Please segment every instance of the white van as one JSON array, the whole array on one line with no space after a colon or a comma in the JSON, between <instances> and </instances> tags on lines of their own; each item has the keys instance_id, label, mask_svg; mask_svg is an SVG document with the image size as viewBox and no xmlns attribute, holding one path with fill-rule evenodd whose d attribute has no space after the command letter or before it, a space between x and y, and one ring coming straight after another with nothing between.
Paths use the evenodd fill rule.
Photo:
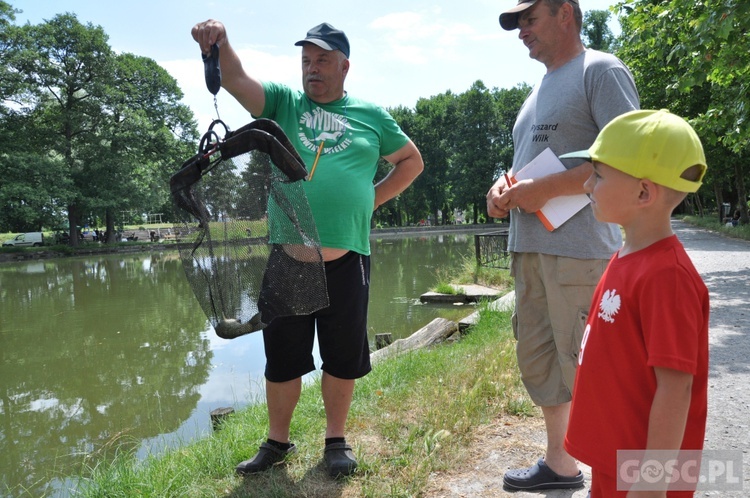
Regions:
<instances>
[{"instance_id":1,"label":"white van","mask_svg":"<svg viewBox=\"0 0 750 498\"><path fill-rule=\"evenodd\" d=\"M2 247L8 247L12 246L17 247L38 247L44 245L44 237L42 232L30 232L28 233L23 233L18 235L14 238L10 240L3 242Z\"/></svg>"}]
</instances>

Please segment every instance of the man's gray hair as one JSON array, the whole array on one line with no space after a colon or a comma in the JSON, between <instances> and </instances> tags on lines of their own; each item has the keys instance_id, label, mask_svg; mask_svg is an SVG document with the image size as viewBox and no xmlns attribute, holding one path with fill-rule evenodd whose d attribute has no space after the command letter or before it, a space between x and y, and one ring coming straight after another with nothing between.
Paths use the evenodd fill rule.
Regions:
<instances>
[{"instance_id":1,"label":"man's gray hair","mask_svg":"<svg viewBox=\"0 0 750 498\"><path fill-rule=\"evenodd\" d=\"M577 0L543 0L548 6L550 10L551 15L556 16L559 9L562 5L566 3L570 3L573 8L575 22L578 29L579 35L582 29L582 12L579 4Z\"/></svg>"}]
</instances>

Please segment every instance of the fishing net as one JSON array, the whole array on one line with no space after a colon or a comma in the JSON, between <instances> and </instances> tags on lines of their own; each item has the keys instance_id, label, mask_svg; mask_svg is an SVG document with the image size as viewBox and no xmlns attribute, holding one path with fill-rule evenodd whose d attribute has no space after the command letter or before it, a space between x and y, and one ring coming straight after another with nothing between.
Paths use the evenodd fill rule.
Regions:
<instances>
[{"instance_id":1,"label":"fishing net","mask_svg":"<svg viewBox=\"0 0 750 498\"><path fill-rule=\"evenodd\" d=\"M302 161L283 132L273 120L259 119L235 131L229 131L221 120L215 120L201 140L198 153L183 164L170 180L171 193L180 219L173 228L184 270L196 297L219 337L230 339L262 329L277 317L309 314L328 306L324 266L318 234L302 185L307 173ZM226 135L221 139L215 130L220 123Z\"/></svg>"}]
</instances>

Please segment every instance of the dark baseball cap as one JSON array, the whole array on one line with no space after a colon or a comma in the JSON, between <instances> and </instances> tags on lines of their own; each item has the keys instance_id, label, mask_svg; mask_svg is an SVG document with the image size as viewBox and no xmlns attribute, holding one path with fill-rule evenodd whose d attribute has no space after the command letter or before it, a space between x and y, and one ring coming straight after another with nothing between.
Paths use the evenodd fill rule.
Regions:
<instances>
[{"instance_id":1,"label":"dark baseball cap","mask_svg":"<svg viewBox=\"0 0 750 498\"><path fill-rule=\"evenodd\" d=\"M302 46L306 43L312 43L326 50L340 50L348 59L350 51L349 42L344 32L335 28L328 23L322 23L310 29L307 33L306 38L295 43L295 46Z\"/></svg>"},{"instance_id":2,"label":"dark baseball cap","mask_svg":"<svg viewBox=\"0 0 750 498\"><path fill-rule=\"evenodd\" d=\"M502 28L509 31L515 30L518 26L518 20L520 13L535 5L540 0L519 0L516 6L511 8L499 15L499 22ZM578 0L567 0L571 3L578 4Z\"/></svg>"}]
</instances>

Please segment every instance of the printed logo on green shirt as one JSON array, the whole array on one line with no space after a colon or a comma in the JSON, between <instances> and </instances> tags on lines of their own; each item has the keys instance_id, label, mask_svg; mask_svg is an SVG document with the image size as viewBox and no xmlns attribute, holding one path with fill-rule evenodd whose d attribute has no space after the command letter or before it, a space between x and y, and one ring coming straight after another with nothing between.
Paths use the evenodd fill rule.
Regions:
<instances>
[{"instance_id":1,"label":"printed logo on green shirt","mask_svg":"<svg viewBox=\"0 0 750 498\"><path fill-rule=\"evenodd\" d=\"M323 143L323 154L329 154L339 152L344 150L352 143L351 132L346 116L328 111L319 107L310 111L304 112L299 121L299 139L304 147L315 153L319 148Z\"/></svg>"}]
</instances>

